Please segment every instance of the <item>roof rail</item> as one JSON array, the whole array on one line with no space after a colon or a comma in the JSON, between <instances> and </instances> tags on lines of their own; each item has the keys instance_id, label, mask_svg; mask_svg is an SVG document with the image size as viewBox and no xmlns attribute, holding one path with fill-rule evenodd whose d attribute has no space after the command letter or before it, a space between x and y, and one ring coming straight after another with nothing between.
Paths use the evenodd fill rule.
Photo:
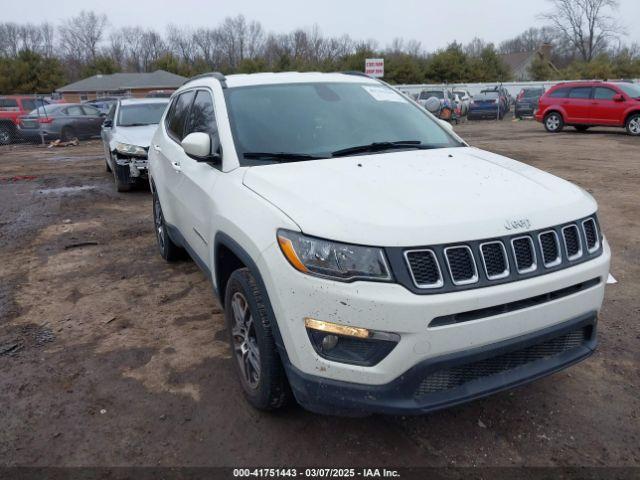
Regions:
<instances>
[{"instance_id":1,"label":"roof rail","mask_svg":"<svg viewBox=\"0 0 640 480\"><path fill-rule=\"evenodd\" d=\"M369 78L374 78L369 75L363 72L359 71L341 71L343 72L338 72L347 75L362 76Z\"/></svg>"},{"instance_id":2,"label":"roof rail","mask_svg":"<svg viewBox=\"0 0 640 480\"><path fill-rule=\"evenodd\" d=\"M226 81L226 77L222 73L218 72L208 72L191 77L184 82L183 85L195 80L205 78L214 78L220 81L222 88L227 88Z\"/></svg>"}]
</instances>

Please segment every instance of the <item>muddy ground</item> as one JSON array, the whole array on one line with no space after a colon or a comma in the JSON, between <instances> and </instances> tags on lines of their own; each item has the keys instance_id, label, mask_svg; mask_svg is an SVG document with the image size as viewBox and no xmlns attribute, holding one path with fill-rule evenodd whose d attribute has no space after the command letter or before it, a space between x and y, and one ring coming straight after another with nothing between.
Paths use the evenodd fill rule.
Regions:
<instances>
[{"instance_id":1,"label":"muddy ground","mask_svg":"<svg viewBox=\"0 0 640 480\"><path fill-rule=\"evenodd\" d=\"M157 255L151 216L151 196L147 190L117 195L111 175L105 172L99 141L84 142L78 147L51 149L24 145L0 148L0 465L215 465L386 465L390 466L535 465L640 466L640 188L640 141L617 130L596 129L584 135L570 130L553 136L533 121L469 122L455 129L475 146L505 154L576 182L594 194L600 204L600 220L614 252L612 271L619 283L608 287L599 327L600 347L595 355L583 363L535 383L462 406L420 417L333 418L314 415L294 405L274 415L257 412L244 403L229 356L220 309L203 274L190 260L169 266Z\"/></svg>"}]
</instances>

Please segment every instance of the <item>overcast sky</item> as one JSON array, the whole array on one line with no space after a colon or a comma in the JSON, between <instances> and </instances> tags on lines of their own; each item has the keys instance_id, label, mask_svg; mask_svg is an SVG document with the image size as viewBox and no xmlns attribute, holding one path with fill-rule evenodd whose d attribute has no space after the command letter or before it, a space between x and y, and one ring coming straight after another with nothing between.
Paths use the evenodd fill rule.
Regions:
<instances>
[{"instance_id":1,"label":"overcast sky","mask_svg":"<svg viewBox=\"0 0 640 480\"><path fill-rule=\"evenodd\" d=\"M33 22L49 21L55 23L84 9L107 14L111 27L134 26L153 27L163 32L168 23L195 27L216 26L224 17L243 14L249 19L260 21L265 30L280 33L317 24L325 35L349 34L353 39L375 39L384 47L396 37L419 40L424 49L430 51L440 48L455 40L465 43L477 36L497 44L520 33L531 26L539 26L541 22L536 15L549 9L547 2L542 0L458 0L454 1L432 0L233 0L101 0L65 0L61 1L41 0L16 1L2 0L0 21ZM619 13L628 33L624 39L628 42L640 42L640 0L621 0Z\"/></svg>"}]
</instances>

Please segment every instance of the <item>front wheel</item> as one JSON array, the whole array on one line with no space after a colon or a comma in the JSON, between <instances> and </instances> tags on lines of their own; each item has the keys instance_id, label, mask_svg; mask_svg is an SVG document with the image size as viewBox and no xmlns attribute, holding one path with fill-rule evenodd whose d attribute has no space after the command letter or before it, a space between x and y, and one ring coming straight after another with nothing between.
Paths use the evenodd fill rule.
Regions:
<instances>
[{"instance_id":1,"label":"front wheel","mask_svg":"<svg viewBox=\"0 0 640 480\"><path fill-rule=\"evenodd\" d=\"M551 133L557 133L563 130L564 124L563 118L560 114L556 112L552 112L545 117L544 121L544 125L546 130Z\"/></svg>"},{"instance_id":2,"label":"front wheel","mask_svg":"<svg viewBox=\"0 0 640 480\"><path fill-rule=\"evenodd\" d=\"M270 322L262 293L253 276L247 268L241 268L232 273L227 284L225 294L225 318L235 366L245 397L252 406L260 410L275 410L286 404L291 395L284 370L277 351Z\"/></svg>"},{"instance_id":3,"label":"front wheel","mask_svg":"<svg viewBox=\"0 0 640 480\"><path fill-rule=\"evenodd\" d=\"M4 125L0 125L0 145L7 145L11 143L14 135L13 134L13 130L9 127Z\"/></svg>"},{"instance_id":4,"label":"front wheel","mask_svg":"<svg viewBox=\"0 0 640 480\"><path fill-rule=\"evenodd\" d=\"M627 131L630 135L636 136L640 136L640 114L637 113L632 115L627 119L625 127Z\"/></svg>"}]
</instances>

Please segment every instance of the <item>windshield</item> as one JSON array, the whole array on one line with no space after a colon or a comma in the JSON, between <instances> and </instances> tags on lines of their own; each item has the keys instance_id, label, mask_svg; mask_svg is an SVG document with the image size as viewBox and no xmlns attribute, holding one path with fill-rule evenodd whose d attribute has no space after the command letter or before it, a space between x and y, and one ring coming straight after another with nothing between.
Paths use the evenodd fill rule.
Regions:
<instances>
[{"instance_id":1,"label":"windshield","mask_svg":"<svg viewBox=\"0 0 640 480\"><path fill-rule=\"evenodd\" d=\"M245 152L287 152L318 157L329 157L332 152L378 142L405 142L409 140L435 148L462 146L424 111L388 87L377 84L335 83L300 83L228 88L225 93L233 134L241 164L255 164L260 162L243 162Z\"/></svg>"},{"instance_id":2,"label":"windshield","mask_svg":"<svg viewBox=\"0 0 640 480\"><path fill-rule=\"evenodd\" d=\"M640 86L634 84L622 83L617 83L616 86L623 91L628 95L633 98L640 98Z\"/></svg>"},{"instance_id":3,"label":"windshield","mask_svg":"<svg viewBox=\"0 0 640 480\"><path fill-rule=\"evenodd\" d=\"M444 97L444 92L442 91L422 91L420 95L420 99L423 100L433 97L435 97L439 99L443 99Z\"/></svg>"},{"instance_id":4,"label":"windshield","mask_svg":"<svg viewBox=\"0 0 640 480\"><path fill-rule=\"evenodd\" d=\"M140 126L145 125L158 124L163 114L168 102L147 103L124 105L121 104L118 117L118 126Z\"/></svg>"}]
</instances>

